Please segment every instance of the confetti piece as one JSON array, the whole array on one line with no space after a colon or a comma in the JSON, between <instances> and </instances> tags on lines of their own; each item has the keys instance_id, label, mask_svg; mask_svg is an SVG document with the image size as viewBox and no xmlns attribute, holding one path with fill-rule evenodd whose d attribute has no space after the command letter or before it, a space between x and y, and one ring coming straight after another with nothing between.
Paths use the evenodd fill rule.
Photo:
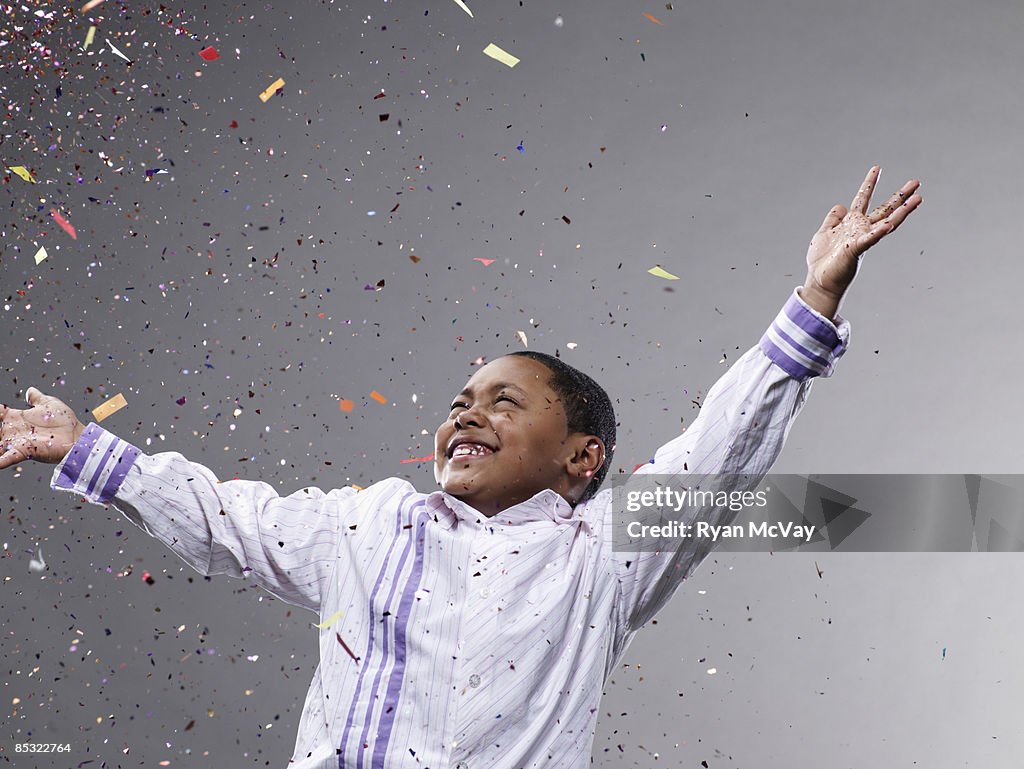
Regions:
<instances>
[{"instance_id":1,"label":"confetti piece","mask_svg":"<svg viewBox=\"0 0 1024 769\"><path fill-rule=\"evenodd\" d=\"M112 51L114 53L122 58L130 64L133 62L124 54L119 50L106 38L107 45L108 44Z\"/></svg>"},{"instance_id":2,"label":"confetti piece","mask_svg":"<svg viewBox=\"0 0 1024 769\"><path fill-rule=\"evenodd\" d=\"M276 91L284 86L285 82L282 78L278 78L264 91L258 96L265 104L276 92Z\"/></svg>"},{"instance_id":3,"label":"confetti piece","mask_svg":"<svg viewBox=\"0 0 1024 769\"><path fill-rule=\"evenodd\" d=\"M127 406L127 402L122 394L117 395L98 406L91 411L94 419L97 423L102 421L110 415Z\"/></svg>"},{"instance_id":4,"label":"confetti piece","mask_svg":"<svg viewBox=\"0 0 1024 769\"><path fill-rule=\"evenodd\" d=\"M48 257L45 247L40 247L35 256L35 262L37 265L39 264Z\"/></svg>"},{"instance_id":5,"label":"confetti piece","mask_svg":"<svg viewBox=\"0 0 1024 769\"><path fill-rule=\"evenodd\" d=\"M519 340L523 345L524 347L528 347L528 343L526 333L520 330L516 330L516 335Z\"/></svg>"},{"instance_id":6,"label":"confetti piece","mask_svg":"<svg viewBox=\"0 0 1024 769\"><path fill-rule=\"evenodd\" d=\"M358 491L362 491L364 487L354 484L350 484L350 486Z\"/></svg>"},{"instance_id":7,"label":"confetti piece","mask_svg":"<svg viewBox=\"0 0 1024 769\"><path fill-rule=\"evenodd\" d=\"M496 60L507 65L511 68L518 64L520 60L494 44L490 43L483 51L483 53Z\"/></svg>"},{"instance_id":8,"label":"confetti piece","mask_svg":"<svg viewBox=\"0 0 1024 769\"><path fill-rule=\"evenodd\" d=\"M566 347L571 350L575 350L577 348L578 344L574 342L568 342L567 344L566 342Z\"/></svg>"},{"instance_id":9,"label":"confetti piece","mask_svg":"<svg viewBox=\"0 0 1024 769\"><path fill-rule=\"evenodd\" d=\"M340 409L345 412L350 412L353 410L354 404L352 400L346 399L342 399L339 403Z\"/></svg>"},{"instance_id":10,"label":"confetti piece","mask_svg":"<svg viewBox=\"0 0 1024 769\"><path fill-rule=\"evenodd\" d=\"M461 8L471 17L473 17L473 13L465 4L462 0L454 0L455 3Z\"/></svg>"},{"instance_id":11,"label":"confetti piece","mask_svg":"<svg viewBox=\"0 0 1024 769\"><path fill-rule=\"evenodd\" d=\"M343 611L337 611L324 621L323 623L319 624L314 623L317 628L323 629L328 627L338 620L340 618L344 616Z\"/></svg>"},{"instance_id":12,"label":"confetti piece","mask_svg":"<svg viewBox=\"0 0 1024 769\"><path fill-rule=\"evenodd\" d=\"M51 209L51 214L60 226L69 234L72 239L77 240L77 237L75 229L56 209Z\"/></svg>"},{"instance_id":13,"label":"confetti piece","mask_svg":"<svg viewBox=\"0 0 1024 769\"><path fill-rule=\"evenodd\" d=\"M46 569L46 564L42 554L41 547L38 551L38 559L34 558L30 560L29 567L30 571L42 571ZM945 656L945 649L943 652L943 656Z\"/></svg>"},{"instance_id":14,"label":"confetti piece","mask_svg":"<svg viewBox=\"0 0 1024 769\"><path fill-rule=\"evenodd\" d=\"M17 175L25 181L34 184L36 182L25 166L13 166L8 169Z\"/></svg>"},{"instance_id":15,"label":"confetti piece","mask_svg":"<svg viewBox=\"0 0 1024 769\"><path fill-rule=\"evenodd\" d=\"M90 26L89 30L88 30L86 39L83 47L86 49L93 43L96 30L96 26Z\"/></svg>"},{"instance_id":16,"label":"confetti piece","mask_svg":"<svg viewBox=\"0 0 1024 769\"><path fill-rule=\"evenodd\" d=\"M434 460L434 453L430 454L430 455L418 458L409 458L400 460L400 463L429 462Z\"/></svg>"},{"instance_id":17,"label":"confetti piece","mask_svg":"<svg viewBox=\"0 0 1024 769\"><path fill-rule=\"evenodd\" d=\"M713 675L717 673L717 668L712 667L714 668L710 668L706 670L709 675Z\"/></svg>"},{"instance_id":18,"label":"confetti piece","mask_svg":"<svg viewBox=\"0 0 1024 769\"><path fill-rule=\"evenodd\" d=\"M384 396L375 390L370 393L370 397L377 402L381 404L388 404L388 399Z\"/></svg>"},{"instance_id":19,"label":"confetti piece","mask_svg":"<svg viewBox=\"0 0 1024 769\"><path fill-rule=\"evenodd\" d=\"M494 262L494 259L490 259L479 257L474 258L474 260L481 262L484 266L488 266Z\"/></svg>"},{"instance_id":20,"label":"confetti piece","mask_svg":"<svg viewBox=\"0 0 1024 769\"><path fill-rule=\"evenodd\" d=\"M103 0L89 0L81 9L81 13L85 13L103 2Z\"/></svg>"},{"instance_id":21,"label":"confetti piece","mask_svg":"<svg viewBox=\"0 0 1024 769\"><path fill-rule=\"evenodd\" d=\"M648 270L651 275L669 280L678 280L679 277L669 273L659 266L656 266Z\"/></svg>"},{"instance_id":22,"label":"confetti piece","mask_svg":"<svg viewBox=\"0 0 1024 769\"><path fill-rule=\"evenodd\" d=\"M644 12L643 15L649 20L654 23L658 25L663 25L663 22L662 22L649 13Z\"/></svg>"},{"instance_id":23,"label":"confetti piece","mask_svg":"<svg viewBox=\"0 0 1024 769\"><path fill-rule=\"evenodd\" d=\"M214 61L219 58L219 54L214 47L208 46L199 52L200 57L207 61Z\"/></svg>"},{"instance_id":24,"label":"confetti piece","mask_svg":"<svg viewBox=\"0 0 1024 769\"><path fill-rule=\"evenodd\" d=\"M336 637L338 641L353 660L357 662L359 661L359 658L351 651L340 635L341 634L336 632Z\"/></svg>"}]
</instances>

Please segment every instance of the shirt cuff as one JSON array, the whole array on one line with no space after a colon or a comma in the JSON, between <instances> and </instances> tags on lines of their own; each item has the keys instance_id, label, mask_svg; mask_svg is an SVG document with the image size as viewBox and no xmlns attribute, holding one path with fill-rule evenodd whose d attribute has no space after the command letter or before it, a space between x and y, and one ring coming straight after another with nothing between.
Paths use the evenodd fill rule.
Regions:
<instances>
[{"instance_id":1,"label":"shirt cuff","mask_svg":"<svg viewBox=\"0 0 1024 769\"><path fill-rule=\"evenodd\" d=\"M798 286L760 340L760 347L765 355L796 380L803 381L815 376L828 377L833 374L836 362L845 352L849 343L850 324L838 313L832 322L806 304L800 296Z\"/></svg>"},{"instance_id":2,"label":"shirt cuff","mask_svg":"<svg viewBox=\"0 0 1024 769\"><path fill-rule=\"evenodd\" d=\"M50 485L52 489L70 491L80 494L91 502L106 504L112 500L139 455L143 453L140 449L91 422L64 458L54 470Z\"/></svg>"}]
</instances>

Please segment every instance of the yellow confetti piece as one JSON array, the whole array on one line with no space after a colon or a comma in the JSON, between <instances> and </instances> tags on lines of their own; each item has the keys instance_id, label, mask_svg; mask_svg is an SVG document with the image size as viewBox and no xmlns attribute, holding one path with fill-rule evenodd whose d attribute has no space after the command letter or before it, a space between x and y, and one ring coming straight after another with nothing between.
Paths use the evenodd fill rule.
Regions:
<instances>
[{"instance_id":1,"label":"yellow confetti piece","mask_svg":"<svg viewBox=\"0 0 1024 769\"><path fill-rule=\"evenodd\" d=\"M265 103L275 94L277 90L283 87L285 83L284 79L278 78L264 91L258 97Z\"/></svg>"},{"instance_id":2,"label":"yellow confetti piece","mask_svg":"<svg viewBox=\"0 0 1024 769\"><path fill-rule=\"evenodd\" d=\"M473 13L465 4L462 0L453 0L461 8L471 17L473 17Z\"/></svg>"},{"instance_id":3,"label":"yellow confetti piece","mask_svg":"<svg viewBox=\"0 0 1024 769\"><path fill-rule=\"evenodd\" d=\"M509 66L510 68L519 63L520 59L516 58L491 42L483 51L483 53L496 60Z\"/></svg>"},{"instance_id":4,"label":"yellow confetti piece","mask_svg":"<svg viewBox=\"0 0 1024 769\"><path fill-rule=\"evenodd\" d=\"M102 421L110 415L127 406L127 402L122 394L117 395L98 406L92 410L93 419L98 423Z\"/></svg>"},{"instance_id":5,"label":"yellow confetti piece","mask_svg":"<svg viewBox=\"0 0 1024 769\"><path fill-rule=\"evenodd\" d=\"M337 611L324 621L323 623L319 624L314 623L317 628L323 629L328 627L345 615L343 613L341 610Z\"/></svg>"},{"instance_id":6,"label":"yellow confetti piece","mask_svg":"<svg viewBox=\"0 0 1024 769\"><path fill-rule=\"evenodd\" d=\"M96 30L96 26L90 26L89 30L88 30L86 39L84 43L84 48L86 49L93 43Z\"/></svg>"},{"instance_id":7,"label":"yellow confetti piece","mask_svg":"<svg viewBox=\"0 0 1024 769\"><path fill-rule=\"evenodd\" d=\"M523 345L524 347L528 347L528 342L526 334L522 330L517 330L516 335L519 340Z\"/></svg>"},{"instance_id":8,"label":"yellow confetti piece","mask_svg":"<svg viewBox=\"0 0 1024 769\"><path fill-rule=\"evenodd\" d=\"M649 274L669 280L678 280L679 277L669 273L659 266L655 266L648 270Z\"/></svg>"},{"instance_id":9,"label":"yellow confetti piece","mask_svg":"<svg viewBox=\"0 0 1024 769\"><path fill-rule=\"evenodd\" d=\"M384 396L375 390L371 392L370 397L374 400L381 404L388 404L388 399Z\"/></svg>"},{"instance_id":10,"label":"yellow confetti piece","mask_svg":"<svg viewBox=\"0 0 1024 769\"><path fill-rule=\"evenodd\" d=\"M31 183L36 183L27 168L23 166L13 166L8 169L17 175L25 181Z\"/></svg>"},{"instance_id":11,"label":"yellow confetti piece","mask_svg":"<svg viewBox=\"0 0 1024 769\"><path fill-rule=\"evenodd\" d=\"M37 265L39 264L48 257L45 247L40 247L36 253L34 258Z\"/></svg>"},{"instance_id":12,"label":"yellow confetti piece","mask_svg":"<svg viewBox=\"0 0 1024 769\"><path fill-rule=\"evenodd\" d=\"M358 491L362 491L364 487L354 484L349 484L350 486Z\"/></svg>"}]
</instances>

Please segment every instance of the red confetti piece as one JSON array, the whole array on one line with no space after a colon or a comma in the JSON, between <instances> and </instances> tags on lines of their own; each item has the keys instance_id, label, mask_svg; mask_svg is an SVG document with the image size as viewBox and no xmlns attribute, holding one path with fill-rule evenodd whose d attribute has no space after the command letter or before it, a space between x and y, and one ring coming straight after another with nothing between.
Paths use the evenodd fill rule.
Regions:
<instances>
[{"instance_id":1,"label":"red confetti piece","mask_svg":"<svg viewBox=\"0 0 1024 769\"><path fill-rule=\"evenodd\" d=\"M360 660L351 650L344 641L338 632L336 630L336 637L338 641L353 660L357 662Z\"/></svg>"},{"instance_id":2,"label":"red confetti piece","mask_svg":"<svg viewBox=\"0 0 1024 769\"><path fill-rule=\"evenodd\" d=\"M425 462L434 460L434 453L430 454L430 455L418 458L409 458L400 460L400 463L404 463Z\"/></svg>"},{"instance_id":3,"label":"red confetti piece","mask_svg":"<svg viewBox=\"0 0 1024 769\"><path fill-rule=\"evenodd\" d=\"M488 259L480 257L473 258L486 266L488 266L496 260L492 259Z\"/></svg>"},{"instance_id":4,"label":"red confetti piece","mask_svg":"<svg viewBox=\"0 0 1024 769\"><path fill-rule=\"evenodd\" d=\"M209 61L214 61L219 58L219 54L216 49L210 46L200 51L199 54L204 60Z\"/></svg>"},{"instance_id":5,"label":"red confetti piece","mask_svg":"<svg viewBox=\"0 0 1024 769\"><path fill-rule=\"evenodd\" d=\"M77 240L77 237L75 229L56 209L51 209L51 214L60 226L69 234L72 239Z\"/></svg>"}]
</instances>

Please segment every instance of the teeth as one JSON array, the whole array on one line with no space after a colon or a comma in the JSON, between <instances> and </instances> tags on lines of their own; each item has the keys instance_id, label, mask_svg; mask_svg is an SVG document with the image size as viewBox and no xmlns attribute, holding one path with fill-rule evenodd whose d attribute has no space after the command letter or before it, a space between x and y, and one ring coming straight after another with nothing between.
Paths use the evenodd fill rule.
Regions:
<instances>
[{"instance_id":1,"label":"teeth","mask_svg":"<svg viewBox=\"0 0 1024 769\"><path fill-rule=\"evenodd\" d=\"M492 453L491 449L475 444L459 444L453 452L453 458L457 456L474 455L482 455Z\"/></svg>"}]
</instances>

